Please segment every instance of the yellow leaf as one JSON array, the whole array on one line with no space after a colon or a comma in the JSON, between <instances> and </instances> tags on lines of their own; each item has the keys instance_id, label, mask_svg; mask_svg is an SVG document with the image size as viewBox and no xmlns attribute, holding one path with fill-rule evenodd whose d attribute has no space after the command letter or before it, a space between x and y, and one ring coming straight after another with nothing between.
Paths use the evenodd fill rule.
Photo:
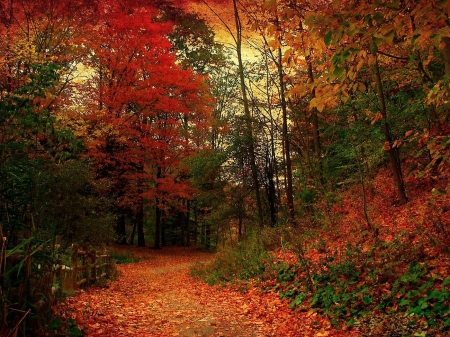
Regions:
<instances>
[{"instance_id":1,"label":"yellow leaf","mask_svg":"<svg viewBox=\"0 0 450 337\"><path fill-rule=\"evenodd\" d=\"M308 317L318 314L313 310L312 309L308 311L307 316Z\"/></svg>"},{"instance_id":2,"label":"yellow leaf","mask_svg":"<svg viewBox=\"0 0 450 337\"><path fill-rule=\"evenodd\" d=\"M391 31L384 35L384 37L385 41L389 43L390 44L394 43L393 42L393 40L395 36L395 30L391 30Z\"/></svg>"},{"instance_id":3,"label":"yellow leaf","mask_svg":"<svg viewBox=\"0 0 450 337\"><path fill-rule=\"evenodd\" d=\"M323 102L319 102L317 106L317 110L320 112L324 112L323 111L325 107L324 103Z\"/></svg>"},{"instance_id":4,"label":"yellow leaf","mask_svg":"<svg viewBox=\"0 0 450 337\"><path fill-rule=\"evenodd\" d=\"M359 72L364 64L364 59L363 59L359 60L359 61L356 68L357 72L358 70Z\"/></svg>"},{"instance_id":5,"label":"yellow leaf","mask_svg":"<svg viewBox=\"0 0 450 337\"><path fill-rule=\"evenodd\" d=\"M379 112L377 112L372 118L371 123L372 125L376 123L377 121L382 119L383 117L381 113Z\"/></svg>"}]
</instances>

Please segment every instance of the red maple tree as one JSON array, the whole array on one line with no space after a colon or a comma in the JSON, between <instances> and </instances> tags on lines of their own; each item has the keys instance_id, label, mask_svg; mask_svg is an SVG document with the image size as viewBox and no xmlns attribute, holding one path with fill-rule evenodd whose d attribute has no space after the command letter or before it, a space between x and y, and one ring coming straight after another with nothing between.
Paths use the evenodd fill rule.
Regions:
<instances>
[{"instance_id":1,"label":"red maple tree","mask_svg":"<svg viewBox=\"0 0 450 337\"><path fill-rule=\"evenodd\" d=\"M203 78L189 70L183 70L177 63L176 57L171 51L172 47L166 36L172 29L171 24L154 21L158 11L149 6L134 6L130 4L109 3L102 6L100 23L95 27L95 38L88 43L93 53L91 65L94 74L87 83L91 93L86 96L91 108L86 116L90 126L89 155L95 162L97 173L110 181L110 190L114 191L119 209L130 208L135 209L139 246L145 246L143 228L144 208L145 200L150 201L156 208L156 247L159 243L159 222L163 209L172 202L191 197L191 189L181 162L203 145L201 133L209 128L209 98L205 94Z\"/></svg>"}]
</instances>

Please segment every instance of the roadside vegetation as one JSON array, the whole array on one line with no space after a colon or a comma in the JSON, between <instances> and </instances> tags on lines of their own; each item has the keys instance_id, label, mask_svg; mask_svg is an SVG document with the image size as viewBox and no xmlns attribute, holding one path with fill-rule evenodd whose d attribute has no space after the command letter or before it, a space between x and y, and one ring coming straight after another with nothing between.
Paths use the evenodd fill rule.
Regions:
<instances>
[{"instance_id":1,"label":"roadside vegetation","mask_svg":"<svg viewBox=\"0 0 450 337\"><path fill-rule=\"evenodd\" d=\"M333 206L333 214L322 223L317 222L314 228L305 226L303 230L281 227L251 234L245 241L232 244L220 249L214 261L209 264L194 267L191 273L209 284L228 285L240 291L246 291L255 287L263 291L275 292L289 303L289 307L296 311L314 311L331 322L337 328L356 331L363 336L446 336L450 330L450 259L448 247L448 231L442 231L441 223L448 225L448 211L450 204L447 194L441 195L430 187L424 194L424 185L415 180L416 188L408 191L412 200L406 205L400 206L394 203L386 205L386 191L378 190L368 199L372 209L380 208L381 212L372 214L372 221L379 229L379 234L375 239L365 227L361 202L355 198L355 186L341 193L342 201ZM381 169L374 178L374 184L386 180L386 169Z\"/></svg>"}]
</instances>

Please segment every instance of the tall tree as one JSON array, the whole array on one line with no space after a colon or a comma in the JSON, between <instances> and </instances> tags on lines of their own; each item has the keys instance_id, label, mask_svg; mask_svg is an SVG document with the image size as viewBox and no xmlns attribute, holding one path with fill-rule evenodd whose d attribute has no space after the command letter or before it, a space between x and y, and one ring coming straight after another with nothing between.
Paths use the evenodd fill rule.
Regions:
<instances>
[{"instance_id":1,"label":"tall tree","mask_svg":"<svg viewBox=\"0 0 450 337\"><path fill-rule=\"evenodd\" d=\"M116 181L123 180L123 192L117 202L118 206L130 206L136 210L137 220L138 246L144 246L143 216L146 200L152 201L157 210L155 246L159 247L161 241L159 227L164 209L177 198L190 198L190 190L189 183L180 179L182 161L202 144L201 129L207 130L209 121L208 96L199 94L203 91L202 77L182 68L176 64L176 59L166 35L170 33L172 28L170 24L154 21L158 11L151 7L132 7L122 8L119 3L114 3L109 6L97 29L98 39L89 44L93 51L93 64L98 70L96 75L88 85L95 83L91 97L92 112L89 116L93 130L90 149L90 155L96 160L99 173L115 177Z\"/></svg>"}]
</instances>

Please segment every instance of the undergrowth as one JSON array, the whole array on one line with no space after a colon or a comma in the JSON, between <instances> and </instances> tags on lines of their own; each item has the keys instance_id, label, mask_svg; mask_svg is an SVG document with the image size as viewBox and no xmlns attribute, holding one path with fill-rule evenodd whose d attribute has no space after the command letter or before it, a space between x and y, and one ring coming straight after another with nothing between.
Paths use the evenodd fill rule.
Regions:
<instances>
[{"instance_id":1,"label":"undergrowth","mask_svg":"<svg viewBox=\"0 0 450 337\"><path fill-rule=\"evenodd\" d=\"M358 327L372 316L396 316L396 321L401 317L402 325L395 324L395 331L385 332L391 336L412 334L427 336L432 336L434 332L450 331L450 287L450 277L444 278L445 272L435 270L432 260L425 261L420 248L411 249L401 237L391 242L379 242L371 250L363 251L348 244L344 256L330 256L316 264L316 270L312 271L313 287L306 287L307 280L304 276L304 271L300 265L291 266L292 281L280 286L280 277L278 277L276 286L280 296L291 300L291 307L306 309L312 308L328 316L333 324L354 325L367 332L371 330L370 326ZM286 275L286 267L279 268L279 275ZM295 267L297 272L293 273Z\"/></svg>"},{"instance_id":2,"label":"undergrowth","mask_svg":"<svg viewBox=\"0 0 450 337\"><path fill-rule=\"evenodd\" d=\"M114 263L119 264L132 263L141 261L141 259L134 256L133 252L128 250L113 250L115 249L111 250L111 259Z\"/></svg>"},{"instance_id":3,"label":"undergrowth","mask_svg":"<svg viewBox=\"0 0 450 337\"><path fill-rule=\"evenodd\" d=\"M224 284L238 281L245 281L256 278L261 278L265 274L267 266L271 264L272 257L264 247L262 241L257 239L250 239L224 249L217 254L214 261L206 265L199 264L195 265L191 269L191 274L201 278L208 284L212 285L217 284Z\"/></svg>"},{"instance_id":4,"label":"undergrowth","mask_svg":"<svg viewBox=\"0 0 450 337\"><path fill-rule=\"evenodd\" d=\"M305 265L300 258L295 262L288 262L269 253L261 239L251 238L235 246L226 248L218 254L216 259L208 265L197 266L192 270L193 274L200 277L209 284L237 283L251 279L261 281L261 286L277 291L281 297L289 301L292 309L303 311L313 310L328 317L334 325L351 327L358 330L365 336L434 336L438 333L450 333L450 286L449 265L443 265L431 256L427 256L423 245L411 245L406 234L399 235L391 242L378 241L365 247L348 244L340 254L325 247L309 246L304 254L308 256L316 256L316 261L308 260Z\"/></svg>"}]
</instances>

